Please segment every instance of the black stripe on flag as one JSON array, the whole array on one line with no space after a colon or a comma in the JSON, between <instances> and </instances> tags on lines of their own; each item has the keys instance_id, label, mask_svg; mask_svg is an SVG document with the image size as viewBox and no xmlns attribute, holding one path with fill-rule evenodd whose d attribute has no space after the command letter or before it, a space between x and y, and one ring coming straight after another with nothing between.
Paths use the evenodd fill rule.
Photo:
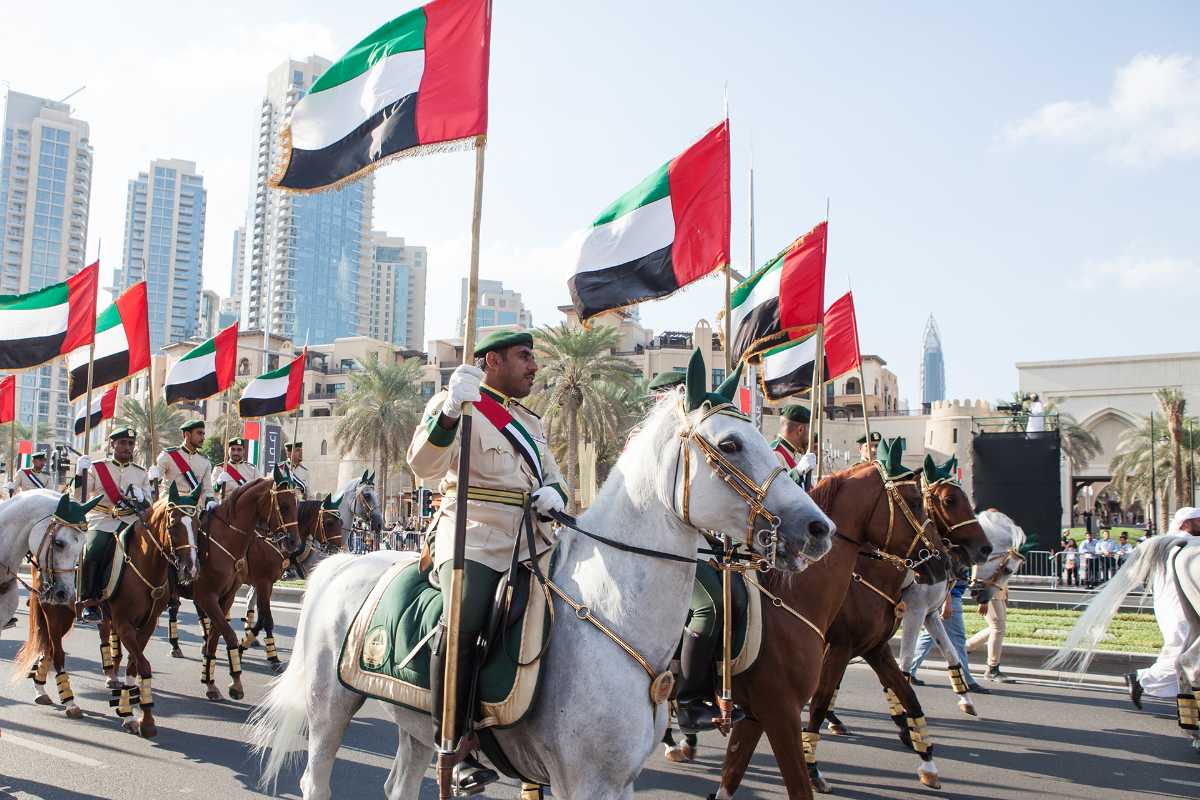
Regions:
<instances>
[{"instance_id":1,"label":"black stripe on flag","mask_svg":"<svg viewBox=\"0 0 1200 800\"><path fill-rule=\"evenodd\" d=\"M129 353L127 350L119 353L106 356L95 360L93 364L93 388L104 386L129 377ZM87 366L86 362L70 372L69 399L72 402L85 395L87 386Z\"/></svg>"},{"instance_id":2,"label":"black stripe on flag","mask_svg":"<svg viewBox=\"0 0 1200 800\"><path fill-rule=\"evenodd\" d=\"M0 370L12 370L29 368L38 366L60 355L67 333L65 332L50 336L0 341Z\"/></svg>"},{"instance_id":3,"label":"black stripe on flag","mask_svg":"<svg viewBox=\"0 0 1200 800\"><path fill-rule=\"evenodd\" d=\"M219 389L216 372L211 372L200 378L190 382L178 384L168 384L165 388L167 404L185 401L203 400L217 393Z\"/></svg>"},{"instance_id":4,"label":"black stripe on flag","mask_svg":"<svg viewBox=\"0 0 1200 800\"><path fill-rule=\"evenodd\" d=\"M743 319L733 337L733 352L735 363L739 362L749 354L786 341L786 335L780 332L780 316L779 297L774 297L758 305Z\"/></svg>"},{"instance_id":5,"label":"black stripe on flag","mask_svg":"<svg viewBox=\"0 0 1200 800\"><path fill-rule=\"evenodd\" d=\"M239 402L239 414L244 417L252 418L285 413L286 409L287 396L285 394L277 397L265 398L242 398Z\"/></svg>"},{"instance_id":6,"label":"black stripe on flag","mask_svg":"<svg viewBox=\"0 0 1200 800\"><path fill-rule=\"evenodd\" d=\"M326 186L350 175L390 155L418 145L415 118L418 94L412 93L378 111L336 143L317 150L306 150L291 148L288 166L280 181L281 185L296 189L313 189Z\"/></svg>"},{"instance_id":7,"label":"black stripe on flag","mask_svg":"<svg viewBox=\"0 0 1200 800\"><path fill-rule=\"evenodd\" d=\"M672 246L668 246L633 261L601 269L576 273L569 279L568 284L572 300L581 317L586 318L610 309L619 308L643 301L665 296L674 292L679 288L678 281L673 269Z\"/></svg>"}]
</instances>

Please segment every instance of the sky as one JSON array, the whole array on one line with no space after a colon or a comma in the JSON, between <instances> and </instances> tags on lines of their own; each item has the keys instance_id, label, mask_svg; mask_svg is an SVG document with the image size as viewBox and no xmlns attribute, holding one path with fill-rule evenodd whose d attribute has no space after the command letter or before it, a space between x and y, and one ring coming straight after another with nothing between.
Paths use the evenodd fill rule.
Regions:
<instances>
[{"instance_id":1,"label":"sky","mask_svg":"<svg viewBox=\"0 0 1200 800\"><path fill-rule=\"evenodd\" d=\"M707 0L610 0L601 3L495 0L480 273L522 293L536 324L558 322L580 233L602 209L722 118L726 90L732 130L733 261L743 273L749 258L748 172L753 164L755 255L759 265L831 211L826 302L854 288L863 351L882 356L899 378L900 396L918 405L921 334L927 316L935 315L944 341L948 397L998 399L1016 389L1018 361L1196 350L1200 258L1200 6L1189 2L921 3L711 2ZM127 182L159 156L194 160L208 190L204 269L206 287L228 295L232 235L245 216L257 108L269 71L286 57L336 57L388 18L408 10L412 0L332 6L319 2L179 4L123 0L118 7L66 0L53 5L7 4L0 25L0 87L58 99L85 85L69 102L90 125L95 154L88 250L110 273L122 244ZM454 153L401 161L377 172L373 227L430 248L426 338L453 336L469 251L473 153ZM700 316L712 320L722 303L723 281L710 277L669 299L641 305L641 323L657 330L690 330Z\"/></svg>"}]
</instances>

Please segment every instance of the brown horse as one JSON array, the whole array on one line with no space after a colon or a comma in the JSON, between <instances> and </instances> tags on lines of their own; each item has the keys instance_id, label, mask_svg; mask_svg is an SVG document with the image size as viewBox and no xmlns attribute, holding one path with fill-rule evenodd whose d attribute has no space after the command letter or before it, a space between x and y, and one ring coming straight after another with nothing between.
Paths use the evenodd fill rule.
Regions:
<instances>
[{"instance_id":1,"label":"brown horse","mask_svg":"<svg viewBox=\"0 0 1200 800\"><path fill-rule=\"evenodd\" d=\"M837 530L830 553L798 575L771 570L761 579L761 591L770 602L762 603L765 635L755 664L733 679L734 700L748 715L734 725L727 746L720 787L720 798L731 798L741 782L759 739L766 732L791 799L813 797L803 754L803 708L815 691L826 645L824 637L844 601L859 552L865 552L896 570L911 568L926 580L935 581L945 577L944 545L925 514L919 487L914 477L889 478L881 464L871 462L857 465L824 478L811 493L812 499L834 520Z\"/></svg>"},{"instance_id":2,"label":"brown horse","mask_svg":"<svg viewBox=\"0 0 1200 800\"><path fill-rule=\"evenodd\" d=\"M113 595L101 606L105 618L100 630L102 660L113 694L110 704L124 720L125 730L151 738L158 732L153 718L152 670L143 652L166 602L168 564L176 564L182 576L189 581L196 573L194 519L196 496L181 498L173 490L170 496L151 505L147 517L133 521L128 548L121 555L126 570ZM29 632L26 646L18 655L18 665L38 659L29 674L39 688L36 703L46 704L50 701L42 689L50 663L55 666L58 692L69 719L82 718L82 709L76 704L65 667L65 652L62 642L77 620L73 608L40 604L35 593L30 599ZM129 653L128 677L140 679L133 685L123 685L117 680L113 652L119 660L121 644ZM141 705L142 720L132 719L132 705Z\"/></svg>"},{"instance_id":3,"label":"brown horse","mask_svg":"<svg viewBox=\"0 0 1200 800\"><path fill-rule=\"evenodd\" d=\"M853 658L862 657L875 672L883 688L892 720L899 726L901 742L917 752L922 762L917 773L922 784L940 789L940 781L933 757L933 744L926 731L925 718L917 696L895 660L890 643L904 613L900 595L909 580L907 571L859 556L846 599L826 635L827 647L816 692L810 701L804 751L811 783L818 792L831 792L829 782L821 775L815 755L822 723L827 716L833 721L832 708L846 667ZM948 544L951 554L964 563L976 563L986 560L992 548L959 483L939 476L929 460L921 478L924 505L942 540ZM950 676L956 692L966 693L966 682L960 671Z\"/></svg>"},{"instance_id":4,"label":"brown horse","mask_svg":"<svg viewBox=\"0 0 1200 800\"><path fill-rule=\"evenodd\" d=\"M239 641L227 617L237 591L249 576L249 553L260 540L256 532L260 527L268 531L285 533L289 547L296 547L297 503L294 491L286 479L280 479L277 469L275 478L260 478L240 486L208 514L200 539L200 573L190 592L198 611L208 618L202 655L202 681L205 685L207 699L218 700L223 698L214 681L216 653L219 639L225 639L231 683L228 688L231 699L244 698Z\"/></svg>"}]
</instances>

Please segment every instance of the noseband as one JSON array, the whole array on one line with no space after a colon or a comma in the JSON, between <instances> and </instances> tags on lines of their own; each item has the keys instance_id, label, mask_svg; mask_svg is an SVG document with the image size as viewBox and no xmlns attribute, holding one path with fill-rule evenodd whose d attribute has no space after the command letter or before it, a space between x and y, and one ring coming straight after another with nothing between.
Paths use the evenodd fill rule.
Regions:
<instances>
[{"instance_id":1,"label":"noseband","mask_svg":"<svg viewBox=\"0 0 1200 800\"><path fill-rule=\"evenodd\" d=\"M941 549L932 543L925 532L925 528L933 523L926 508L926 518L923 522L918 520L912 510L900 495L898 487L908 485L917 486L917 480L913 478L897 481L889 477L883 466L877 461L872 463L879 473L885 490L881 497L886 496L888 504L888 531L882 548L872 546L873 550L868 556L889 562L899 570L915 570L928 562L945 557ZM913 532L913 536L903 558L894 555L886 551L890 544L895 524L895 514L897 505ZM926 546L917 552L915 561L911 556L919 541ZM923 493L923 508L927 496Z\"/></svg>"},{"instance_id":2,"label":"noseband","mask_svg":"<svg viewBox=\"0 0 1200 800\"><path fill-rule=\"evenodd\" d=\"M30 552L31 565L36 568L39 573L49 576L49 583L47 587L55 581L59 575L75 572L75 564L67 569L55 568L52 550L55 535L60 528L69 528L86 535L87 528L86 523L76 524L70 523L55 515L50 515L51 521L43 535L41 541L35 550ZM48 565L43 568L42 563Z\"/></svg>"},{"instance_id":3,"label":"noseband","mask_svg":"<svg viewBox=\"0 0 1200 800\"><path fill-rule=\"evenodd\" d=\"M341 523L341 517L338 509L326 509L321 506L318 510L317 523L316 527L320 538L320 543L327 551L335 539L337 543L337 549L340 550L344 542L343 534L339 533L333 536L328 535L325 527L327 518L336 518Z\"/></svg>"}]
</instances>

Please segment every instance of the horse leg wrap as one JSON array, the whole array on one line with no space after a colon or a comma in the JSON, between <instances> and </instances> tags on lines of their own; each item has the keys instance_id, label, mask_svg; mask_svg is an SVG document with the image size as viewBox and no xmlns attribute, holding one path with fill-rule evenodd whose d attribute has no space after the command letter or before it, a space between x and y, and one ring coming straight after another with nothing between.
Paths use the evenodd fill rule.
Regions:
<instances>
[{"instance_id":1,"label":"horse leg wrap","mask_svg":"<svg viewBox=\"0 0 1200 800\"><path fill-rule=\"evenodd\" d=\"M234 647L228 647L227 650L229 665L229 672L232 678L240 675L242 671L241 666L241 652L236 646Z\"/></svg>"},{"instance_id":2,"label":"horse leg wrap","mask_svg":"<svg viewBox=\"0 0 1200 800\"><path fill-rule=\"evenodd\" d=\"M544 796L541 785L536 784L522 783L522 787L521 791L520 800L543 800Z\"/></svg>"},{"instance_id":3,"label":"horse leg wrap","mask_svg":"<svg viewBox=\"0 0 1200 800\"><path fill-rule=\"evenodd\" d=\"M964 676L961 664L956 665L951 665L947 668L953 690L957 694L961 695L967 693L967 685Z\"/></svg>"},{"instance_id":4,"label":"horse leg wrap","mask_svg":"<svg viewBox=\"0 0 1200 800\"><path fill-rule=\"evenodd\" d=\"M279 660L275 640L272 634L264 639L265 650L267 659L272 662L278 662Z\"/></svg>"},{"instance_id":5,"label":"horse leg wrap","mask_svg":"<svg viewBox=\"0 0 1200 800\"><path fill-rule=\"evenodd\" d=\"M901 702L895 692L889 688L884 688L884 693L888 708L888 712L892 720L899 730L901 743L908 747L912 747L908 729L908 719L907 714Z\"/></svg>"},{"instance_id":6,"label":"horse leg wrap","mask_svg":"<svg viewBox=\"0 0 1200 800\"><path fill-rule=\"evenodd\" d=\"M211 658L205 657L202 663L202 673L201 680L203 684L209 684L213 682L215 670L215 659Z\"/></svg>"},{"instance_id":7,"label":"horse leg wrap","mask_svg":"<svg viewBox=\"0 0 1200 800\"><path fill-rule=\"evenodd\" d=\"M169 632L168 635L169 641L173 647L178 647L178 623L176 618L170 618L168 625Z\"/></svg>"},{"instance_id":8,"label":"horse leg wrap","mask_svg":"<svg viewBox=\"0 0 1200 800\"><path fill-rule=\"evenodd\" d=\"M136 686L130 686L126 685L118 689L112 689L111 696L109 702L110 707L115 707L117 716L124 718L132 715L132 706L138 704L140 700L139 688Z\"/></svg>"},{"instance_id":9,"label":"horse leg wrap","mask_svg":"<svg viewBox=\"0 0 1200 800\"><path fill-rule=\"evenodd\" d=\"M121 645L119 637L115 631L109 633L109 643L110 651L114 659L120 660L122 654Z\"/></svg>"},{"instance_id":10,"label":"horse leg wrap","mask_svg":"<svg viewBox=\"0 0 1200 800\"><path fill-rule=\"evenodd\" d=\"M925 716L908 717L908 726L913 748L923 760L928 760L932 755L932 741L928 731Z\"/></svg>"},{"instance_id":11,"label":"horse leg wrap","mask_svg":"<svg viewBox=\"0 0 1200 800\"><path fill-rule=\"evenodd\" d=\"M115 667L110 644L106 640L102 640L100 646L100 650L102 669L106 672Z\"/></svg>"},{"instance_id":12,"label":"horse leg wrap","mask_svg":"<svg viewBox=\"0 0 1200 800\"><path fill-rule=\"evenodd\" d=\"M151 684L153 680L149 677L140 678L138 687L139 703L143 710L151 708L154 704Z\"/></svg>"},{"instance_id":13,"label":"horse leg wrap","mask_svg":"<svg viewBox=\"0 0 1200 800\"><path fill-rule=\"evenodd\" d=\"M56 674L56 685L60 703L65 705L74 700L74 695L70 683L69 674L65 671Z\"/></svg>"},{"instance_id":14,"label":"horse leg wrap","mask_svg":"<svg viewBox=\"0 0 1200 800\"><path fill-rule=\"evenodd\" d=\"M820 734L815 732L807 731L801 732L803 754L806 764L812 765L816 765L816 757L815 753L817 745L820 740Z\"/></svg>"},{"instance_id":15,"label":"horse leg wrap","mask_svg":"<svg viewBox=\"0 0 1200 800\"><path fill-rule=\"evenodd\" d=\"M211 623L207 617L202 617L200 621L204 635L207 638L210 632L210 627Z\"/></svg>"},{"instance_id":16,"label":"horse leg wrap","mask_svg":"<svg viewBox=\"0 0 1200 800\"><path fill-rule=\"evenodd\" d=\"M37 661L31 668L27 676L38 686L44 686L47 681L49 666L49 661L43 657L39 657Z\"/></svg>"},{"instance_id":17,"label":"horse leg wrap","mask_svg":"<svg viewBox=\"0 0 1200 800\"><path fill-rule=\"evenodd\" d=\"M1194 691L1193 692L1181 693L1177 694L1177 717L1179 726L1184 730L1193 731L1200 729L1200 712Z\"/></svg>"},{"instance_id":18,"label":"horse leg wrap","mask_svg":"<svg viewBox=\"0 0 1200 800\"><path fill-rule=\"evenodd\" d=\"M250 649L255 641L255 638L251 630L247 627L246 631L239 645L241 649L245 650Z\"/></svg>"},{"instance_id":19,"label":"horse leg wrap","mask_svg":"<svg viewBox=\"0 0 1200 800\"><path fill-rule=\"evenodd\" d=\"M225 612L225 618L227 622L231 621L232 619L232 610L230 609Z\"/></svg>"},{"instance_id":20,"label":"horse leg wrap","mask_svg":"<svg viewBox=\"0 0 1200 800\"><path fill-rule=\"evenodd\" d=\"M828 703L828 709L832 710L836 708L836 703L840 689L840 687L835 689Z\"/></svg>"}]
</instances>

